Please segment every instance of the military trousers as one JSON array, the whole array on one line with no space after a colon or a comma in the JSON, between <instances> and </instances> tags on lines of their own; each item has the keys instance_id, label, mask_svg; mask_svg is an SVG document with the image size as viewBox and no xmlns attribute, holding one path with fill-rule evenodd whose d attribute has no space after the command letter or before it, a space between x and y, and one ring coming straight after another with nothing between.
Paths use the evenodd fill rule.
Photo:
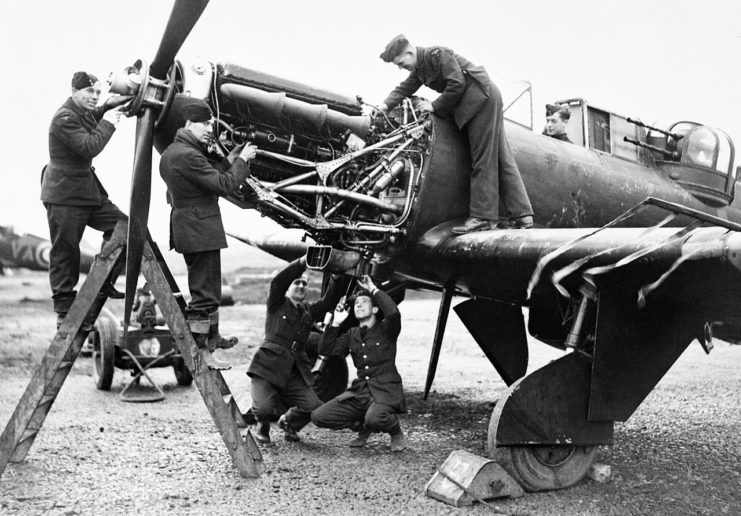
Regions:
<instances>
[{"instance_id":1,"label":"military trousers","mask_svg":"<svg viewBox=\"0 0 741 516\"><path fill-rule=\"evenodd\" d=\"M75 288L79 280L80 264L80 244L86 225L103 232L103 240L109 240L117 222L128 217L106 198L100 206L75 206L45 203L51 243L49 273L54 311L60 313L67 313L76 296Z\"/></svg>"},{"instance_id":2,"label":"military trousers","mask_svg":"<svg viewBox=\"0 0 741 516\"><path fill-rule=\"evenodd\" d=\"M190 297L186 310L188 318L208 319L210 314L218 310L221 300L221 290L222 286L220 249L214 250L183 254L187 266Z\"/></svg>"},{"instance_id":3,"label":"military trousers","mask_svg":"<svg viewBox=\"0 0 741 516\"><path fill-rule=\"evenodd\" d=\"M503 104L501 94L496 86L492 84L489 89L489 95L475 116L462 127L468 140L471 156L470 204L468 216L495 221L501 218L507 219L534 214L518 167L506 137L503 120Z\"/></svg>"},{"instance_id":4,"label":"military trousers","mask_svg":"<svg viewBox=\"0 0 741 516\"><path fill-rule=\"evenodd\" d=\"M375 402L366 384L361 390L354 392L353 396L342 395L323 404L312 412L311 419L316 426L335 430L347 428L358 429L361 421L366 430L373 432L383 432L391 434L399 433L400 425L397 411L391 406Z\"/></svg>"},{"instance_id":5,"label":"military trousers","mask_svg":"<svg viewBox=\"0 0 741 516\"><path fill-rule=\"evenodd\" d=\"M251 376L252 412L258 420L270 420L280 415L288 408L284 417L294 430L299 431L311 421L311 412L321 405L321 401L313 389L307 385L301 374L294 364L284 389L280 389L263 378L256 376Z\"/></svg>"}]
</instances>

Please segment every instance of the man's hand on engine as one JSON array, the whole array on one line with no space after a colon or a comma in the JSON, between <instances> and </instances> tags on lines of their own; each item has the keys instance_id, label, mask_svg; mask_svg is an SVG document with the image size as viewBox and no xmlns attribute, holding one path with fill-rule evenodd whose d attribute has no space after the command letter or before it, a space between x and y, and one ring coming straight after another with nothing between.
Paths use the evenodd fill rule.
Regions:
<instances>
[{"instance_id":1,"label":"man's hand on engine","mask_svg":"<svg viewBox=\"0 0 741 516\"><path fill-rule=\"evenodd\" d=\"M371 279L369 275L364 275L358 280L358 284L362 289L366 290L372 294L378 289Z\"/></svg>"},{"instance_id":2,"label":"man's hand on engine","mask_svg":"<svg viewBox=\"0 0 741 516\"><path fill-rule=\"evenodd\" d=\"M349 315L346 305L346 298L344 295L340 300L335 309L333 316L332 326L337 327L341 325L345 321Z\"/></svg>"},{"instance_id":3,"label":"man's hand on engine","mask_svg":"<svg viewBox=\"0 0 741 516\"><path fill-rule=\"evenodd\" d=\"M245 144L241 144L236 146L229 152L229 153L227 157L228 162L231 164L239 157L244 148Z\"/></svg>"},{"instance_id":4,"label":"man's hand on engine","mask_svg":"<svg viewBox=\"0 0 741 516\"><path fill-rule=\"evenodd\" d=\"M122 114L121 112L121 108L117 107L109 110L104 113L102 118L110 123L115 127L119 122Z\"/></svg>"},{"instance_id":5,"label":"man's hand on engine","mask_svg":"<svg viewBox=\"0 0 741 516\"><path fill-rule=\"evenodd\" d=\"M434 108L431 102L425 99L420 99L416 106L419 111L424 112L434 113Z\"/></svg>"},{"instance_id":6,"label":"man's hand on engine","mask_svg":"<svg viewBox=\"0 0 741 516\"><path fill-rule=\"evenodd\" d=\"M108 98L104 103L104 105L107 110L113 109L128 103L128 102L135 97L132 95L118 95Z\"/></svg>"},{"instance_id":7,"label":"man's hand on engine","mask_svg":"<svg viewBox=\"0 0 741 516\"><path fill-rule=\"evenodd\" d=\"M251 143L246 143L239 154L240 158L248 162L256 157L257 153L257 147Z\"/></svg>"}]
</instances>

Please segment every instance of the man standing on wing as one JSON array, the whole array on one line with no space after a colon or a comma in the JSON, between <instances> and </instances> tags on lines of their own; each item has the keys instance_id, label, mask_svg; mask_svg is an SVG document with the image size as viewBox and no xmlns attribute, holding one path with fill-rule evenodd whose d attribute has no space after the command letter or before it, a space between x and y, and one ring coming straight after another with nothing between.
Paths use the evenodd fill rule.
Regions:
<instances>
[{"instance_id":1,"label":"man standing on wing","mask_svg":"<svg viewBox=\"0 0 741 516\"><path fill-rule=\"evenodd\" d=\"M403 34L392 39L380 55L382 60L410 72L407 78L393 90L379 107L384 112L396 106L406 97L411 97L423 84L441 94L432 102L420 102L420 109L453 120L469 144L471 160L469 217L463 224L452 228L453 233L460 234L503 227L528 228L533 226L533 211L516 162L505 135L502 95L483 67L476 65L444 46L414 47Z\"/></svg>"},{"instance_id":2,"label":"man standing on wing","mask_svg":"<svg viewBox=\"0 0 741 516\"><path fill-rule=\"evenodd\" d=\"M391 435L391 451L399 452L405 449L405 440L397 414L406 412L406 404L401 377L395 365L397 339L401 329L401 317L396 305L389 295L375 286L370 277L366 275L357 282L363 290L357 294L353 304L354 314L360 324L341 335L339 328L348 316L343 299L337 306L331 325L325 331L319 345L319 355L337 355L346 356L349 352L357 369L357 377L346 391L313 411L312 420L316 426L334 429L350 428L359 430L358 436L348 444L352 447L363 447L372 432L384 432ZM379 311L384 315L381 321Z\"/></svg>"}]
</instances>

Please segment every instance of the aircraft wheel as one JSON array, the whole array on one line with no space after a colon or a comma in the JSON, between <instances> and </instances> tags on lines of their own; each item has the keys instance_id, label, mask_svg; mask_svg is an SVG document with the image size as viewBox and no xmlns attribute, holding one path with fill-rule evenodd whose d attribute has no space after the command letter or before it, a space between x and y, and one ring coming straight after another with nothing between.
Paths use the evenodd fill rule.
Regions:
<instances>
[{"instance_id":1,"label":"aircraft wheel","mask_svg":"<svg viewBox=\"0 0 741 516\"><path fill-rule=\"evenodd\" d=\"M114 320L100 317L95 324L95 329L93 333L93 349L92 356L94 364L94 379L96 386L99 390L110 390L114 375L115 369L115 344L117 336L116 324Z\"/></svg>"},{"instance_id":2,"label":"aircraft wheel","mask_svg":"<svg viewBox=\"0 0 741 516\"><path fill-rule=\"evenodd\" d=\"M503 446L496 449L494 455L497 462L527 491L540 491L566 488L574 485L584 477L592 463L597 450L597 446L580 446L566 445L560 446L535 445L531 446Z\"/></svg>"},{"instance_id":3,"label":"aircraft wheel","mask_svg":"<svg viewBox=\"0 0 741 516\"><path fill-rule=\"evenodd\" d=\"M193 377L182 359L178 359L174 361L173 367L174 373L178 384L181 386L187 387L191 385L193 381Z\"/></svg>"}]
</instances>

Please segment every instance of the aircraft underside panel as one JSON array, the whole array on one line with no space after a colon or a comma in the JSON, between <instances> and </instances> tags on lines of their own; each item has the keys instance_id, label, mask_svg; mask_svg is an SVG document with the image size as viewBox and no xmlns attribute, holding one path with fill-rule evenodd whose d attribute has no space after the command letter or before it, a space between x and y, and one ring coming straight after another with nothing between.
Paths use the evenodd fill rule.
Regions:
<instances>
[{"instance_id":1,"label":"aircraft underside panel","mask_svg":"<svg viewBox=\"0 0 741 516\"><path fill-rule=\"evenodd\" d=\"M669 369L691 342L702 330L702 320L696 320L696 314L673 305L652 303L641 310L637 305L634 291L609 288L601 291L599 297L589 409L589 419L593 421L626 421Z\"/></svg>"},{"instance_id":2,"label":"aircraft underside panel","mask_svg":"<svg viewBox=\"0 0 741 516\"><path fill-rule=\"evenodd\" d=\"M510 385L526 374L528 362L528 348L524 320L521 307L480 299L470 299L459 304L453 308L459 317L507 385Z\"/></svg>"},{"instance_id":3,"label":"aircraft underside panel","mask_svg":"<svg viewBox=\"0 0 741 516\"><path fill-rule=\"evenodd\" d=\"M626 421L687 347L696 339L703 341L709 340L714 324L737 324L741 315L738 308L741 303L741 275L729 262L685 262L639 304L637 294L639 288L625 288L633 283L624 276L618 275L602 285L599 292L594 349L594 360L590 399L590 420Z\"/></svg>"}]
</instances>

